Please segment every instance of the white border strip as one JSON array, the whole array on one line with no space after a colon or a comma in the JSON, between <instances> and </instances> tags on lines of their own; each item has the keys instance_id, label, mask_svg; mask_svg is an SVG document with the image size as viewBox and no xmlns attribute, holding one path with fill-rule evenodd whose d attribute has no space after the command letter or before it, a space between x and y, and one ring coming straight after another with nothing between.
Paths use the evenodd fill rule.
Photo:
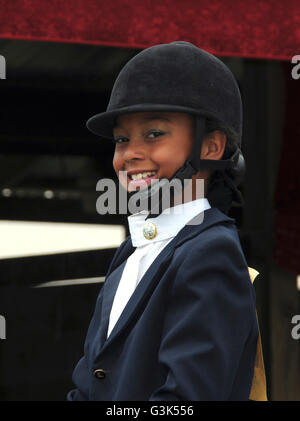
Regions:
<instances>
[{"instance_id":1,"label":"white border strip","mask_svg":"<svg viewBox=\"0 0 300 421\"><path fill-rule=\"evenodd\" d=\"M59 280L42 283L32 287L33 288L55 287L65 286L80 285L86 284L103 283L105 279L104 275L103 277L87 278L70 279L66 280Z\"/></svg>"},{"instance_id":2,"label":"white border strip","mask_svg":"<svg viewBox=\"0 0 300 421\"><path fill-rule=\"evenodd\" d=\"M31 257L34 256L45 256L55 254L81 252L82 251L100 250L119 247L126 237L125 227L121 225L89 224L79 223L44 222L5 220L0 221L0 259Z\"/></svg>"}]
</instances>

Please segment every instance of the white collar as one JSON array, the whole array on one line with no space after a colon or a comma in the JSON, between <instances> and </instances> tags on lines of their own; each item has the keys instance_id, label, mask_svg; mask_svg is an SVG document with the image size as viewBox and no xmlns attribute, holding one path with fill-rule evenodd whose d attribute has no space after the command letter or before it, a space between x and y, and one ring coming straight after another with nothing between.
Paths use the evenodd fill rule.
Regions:
<instances>
[{"instance_id":1,"label":"white collar","mask_svg":"<svg viewBox=\"0 0 300 421\"><path fill-rule=\"evenodd\" d=\"M132 244L134 247L138 247L160 241L169 239L176 236L176 235L186 224L189 221L198 214L211 207L207 199L205 197L178 205L165 209L160 215L154 218L148 218L146 222L145 220L149 212L145 210L129 216L128 218L129 229L131 236ZM143 228L148 222L156 225L156 236L152 239L146 239L143 233Z\"/></svg>"}]
</instances>

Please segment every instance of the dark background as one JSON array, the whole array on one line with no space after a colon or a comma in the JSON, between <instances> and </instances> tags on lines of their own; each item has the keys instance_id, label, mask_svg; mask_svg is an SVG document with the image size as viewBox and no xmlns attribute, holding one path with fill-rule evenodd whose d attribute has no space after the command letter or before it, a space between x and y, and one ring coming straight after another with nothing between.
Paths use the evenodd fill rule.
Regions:
<instances>
[{"instance_id":1,"label":"dark background","mask_svg":"<svg viewBox=\"0 0 300 421\"><path fill-rule=\"evenodd\" d=\"M6 80L0 80L1 113L0 119L0 219L108 224L123 224L128 234L127 216L101 216L96 213L95 203L99 193L94 189L99 178L116 178L112 168L113 145L108 141L100 141L85 128L85 121L93 115L105 110L113 83L122 66L140 50L58 43L0 40L0 54L7 58ZM260 273L255 282L258 314L262 336L269 398L275 400L300 400L299 343L291 338L291 317L300 312L295 273L277 262L273 255L278 246L275 235L277 206L275 195L284 136L285 112L287 101L285 78L287 64L279 61L221 58L231 69L239 82L244 104L244 122L242 150L246 159L247 173L241 188L245 201L244 208L234 205L229 215L236 219L241 241L249 266L256 268ZM0 260L0 314L6 317L6 339L0 341L0 400L65 400L67 392L73 387L71 379L72 372L83 352L84 339L101 283L80 285L36 288L39 284L55 280L104 276L114 253L114 249ZM44 197L44 190L53 190L54 198L50 200ZM6 187L12 190L8 198L3 192Z\"/></svg>"}]
</instances>

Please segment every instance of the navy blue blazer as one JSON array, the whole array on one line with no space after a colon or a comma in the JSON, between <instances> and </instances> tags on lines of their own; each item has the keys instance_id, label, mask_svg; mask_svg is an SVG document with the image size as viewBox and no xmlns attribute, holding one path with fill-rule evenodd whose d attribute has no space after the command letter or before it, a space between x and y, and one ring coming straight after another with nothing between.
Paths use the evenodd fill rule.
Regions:
<instances>
[{"instance_id":1,"label":"navy blue blazer","mask_svg":"<svg viewBox=\"0 0 300 421\"><path fill-rule=\"evenodd\" d=\"M75 368L72 378L76 388L68 393L67 400L132 401L190 401L213 400L248 400L253 376L258 334L255 294L249 275L247 262L243 253L234 219L228 217L215 207L204 211L204 221L198 225L187 225L170 241L153 262L142 278L107 340L106 337L111 306L127 259L135 251L129 235L116 252L109 268L105 282L99 294L84 346L84 354Z\"/></svg>"}]
</instances>

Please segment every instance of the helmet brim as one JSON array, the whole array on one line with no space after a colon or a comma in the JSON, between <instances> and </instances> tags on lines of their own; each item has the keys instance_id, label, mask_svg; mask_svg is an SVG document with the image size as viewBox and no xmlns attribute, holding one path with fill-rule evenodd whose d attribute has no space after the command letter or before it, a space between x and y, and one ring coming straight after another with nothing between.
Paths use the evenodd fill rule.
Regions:
<instances>
[{"instance_id":1,"label":"helmet brim","mask_svg":"<svg viewBox=\"0 0 300 421\"><path fill-rule=\"evenodd\" d=\"M172 105L168 104L138 104L136 105L126 106L121 108L110 111L108 111L95 115L88 120L86 124L87 128L93 133L99 136L109 139L113 139L113 130L115 123L115 119L120 115L132 113L157 111L164 112L175 112L186 113L205 116L209 118L215 119L217 117L212 113L210 113L206 110L201 110L183 106Z\"/></svg>"}]
</instances>

